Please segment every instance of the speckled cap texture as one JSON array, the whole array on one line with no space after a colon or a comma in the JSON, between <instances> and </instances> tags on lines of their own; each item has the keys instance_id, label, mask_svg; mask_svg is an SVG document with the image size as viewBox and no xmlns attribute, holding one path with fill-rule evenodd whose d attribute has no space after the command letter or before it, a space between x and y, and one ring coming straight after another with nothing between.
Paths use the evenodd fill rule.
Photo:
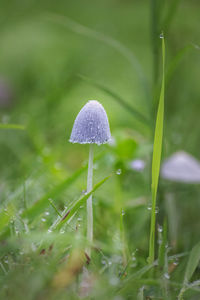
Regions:
<instances>
[{"instance_id":1,"label":"speckled cap texture","mask_svg":"<svg viewBox=\"0 0 200 300\"><path fill-rule=\"evenodd\" d=\"M110 130L108 119L106 112L103 107L98 101L94 100L90 100L81 110L77 116L74 123L72 130L71 136L69 141L73 143L86 144L98 144L98 145L106 143L111 139L111 135Z\"/></svg>"}]
</instances>

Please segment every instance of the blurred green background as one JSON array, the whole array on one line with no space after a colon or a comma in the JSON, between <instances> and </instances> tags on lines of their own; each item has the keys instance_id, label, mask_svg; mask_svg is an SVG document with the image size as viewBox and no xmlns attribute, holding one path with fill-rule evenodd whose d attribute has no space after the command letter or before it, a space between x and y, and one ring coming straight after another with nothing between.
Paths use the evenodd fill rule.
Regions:
<instances>
[{"instance_id":1,"label":"blurred green background","mask_svg":"<svg viewBox=\"0 0 200 300\"><path fill-rule=\"evenodd\" d=\"M97 182L105 176L119 169L122 174L111 178L95 195L95 239L111 248L104 251L111 257L118 241L119 211L122 207L126 213L124 219L125 235L130 253L139 248L141 266L148 254L148 245L150 213L147 208L151 198L150 185L151 180L150 173L155 117L159 95L161 78L161 46L160 33L164 31L166 46L166 85L163 159L178 150L185 150L200 159L199 142L200 86L199 82L200 58L200 4L198 0L172 0L168 1L122 0L26 1L9 1L1 0L0 7L0 123L20 124L25 126L25 130L0 129L0 183L1 215L3 220L3 209L9 210L8 220L0 227L4 233L4 225L9 227L12 220L18 233L24 230L18 223L19 211L27 208L87 162L88 152L88 145L73 145L68 142L75 117L87 100L96 99L102 103L108 114L112 134L116 144L95 147L95 154L100 156L95 167L94 181ZM159 211L157 220L161 225L165 216L172 225L169 234L169 243L172 247L172 253L190 250L195 243L199 241L199 225L200 194L199 185L169 183L161 179L158 198ZM86 187L86 174L82 174L75 183L54 197L54 203L61 210L79 196ZM42 287L33 278L41 272L41 264L36 275L24 275L16 268L9 267L8 279L1 279L4 284L18 285L16 278L19 271L22 278L19 284L23 287L23 280L28 276L32 289L27 299L33 299L47 285L45 275L41 278ZM34 220L30 231L36 233L47 229L56 217L56 212L47 205L49 215L43 223L41 214ZM140 173L130 169L131 160L140 158L146 162L146 169ZM106 299L110 291L102 278L100 284L105 285L105 292L98 288L97 297ZM128 108L121 104L117 96L146 119L147 123ZM24 293L18 290L15 295L6 293L8 299L19 299ZM8 251L14 246L8 242L8 248L0 250L2 260ZM167 202L169 195L174 199L169 209ZM36 299L51 299L48 294ZM6 299L2 291L2 299ZM181 267L179 273L181 281Z\"/></svg>"}]
</instances>

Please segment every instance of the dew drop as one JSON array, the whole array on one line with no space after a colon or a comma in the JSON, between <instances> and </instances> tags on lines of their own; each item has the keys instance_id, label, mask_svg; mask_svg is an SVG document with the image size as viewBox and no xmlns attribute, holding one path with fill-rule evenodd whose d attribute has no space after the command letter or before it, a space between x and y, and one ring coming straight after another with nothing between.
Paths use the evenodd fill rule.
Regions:
<instances>
[{"instance_id":1,"label":"dew drop","mask_svg":"<svg viewBox=\"0 0 200 300\"><path fill-rule=\"evenodd\" d=\"M45 213L46 217L47 216L50 214L47 210Z\"/></svg>"},{"instance_id":2,"label":"dew drop","mask_svg":"<svg viewBox=\"0 0 200 300\"><path fill-rule=\"evenodd\" d=\"M155 212L157 215L159 211L159 209L156 205Z\"/></svg>"},{"instance_id":3,"label":"dew drop","mask_svg":"<svg viewBox=\"0 0 200 300\"><path fill-rule=\"evenodd\" d=\"M163 230L162 226L158 225L158 232L160 232L160 234Z\"/></svg>"},{"instance_id":4,"label":"dew drop","mask_svg":"<svg viewBox=\"0 0 200 300\"><path fill-rule=\"evenodd\" d=\"M178 260L177 260L173 262L173 265L176 266L179 264Z\"/></svg>"},{"instance_id":5,"label":"dew drop","mask_svg":"<svg viewBox=\"0 0 200 300\"><path fill-rule=\"evenodd\" d=\"M9 257L5 256L4 263L8 264L9 263L8 258Z\"/></svg>"},{"instance_id":6,"label":"dew drop","mask_svg":"<svg viewBox=\"0 0 200 300\"><path fill-rule=\"evenodd\" d=\"M170 279L170 275L168 273L164 273L164 277L167 279Z\"/></svg>"},{"instance_id":7,"label":"dew drop","mask_svg":"<svg viewBox=\"0 0 200 300\"><path fill-rule=\"evenodd\" d=\"M60 231L61 234L64 234L64 230L62 228Z\"/></svg>"},{"instance_id":8,"label":"dew drop","mask_svg":"<svg viewBox=\"0 0 200 300\"><path fill-rule=\"evenodd\" d=\"M134 261L136 261L136 257L134 256L132 256L131 260Z\"/></svg>"},{"instance_id":9,"label":"dew drop","mask_svg":"<svg viewBox=\"0 0 200 300\"><path fill-rule=\"evenodd\" d=\"M165 38L164 37L163 33L161 33L160 36L161 39Z\"/></svg>"},{"instance_id":10,"label":"dew drop","mask_svg":"<svg viewBox=\"0 0 200 300\"><path fill-rule=\"evenodd\" d=\"M151 211L152 210L152 206L150 205L148 205L147 208L147 210Z\"/></svg>"},{"instance_id":11,"label":"dew drop","mask_svg":"<svg viewBox=\"0 0 200 300\"><path fill-rule=\"evenodd\" d=\"M101 262L104 266L105 265L107 264L106 260L102 259Z\"/></svg>"},{"instance_id":12,"label":"dew drop","mask_svg":"<svg viewBox=\"0 0 200 300\"><path fill-rule=\"evenodd\" d=\"M44 218L41 219L42 222L46 222L46 219Z\"/></svg>"},{"instance_id":13,"label":"dew drop","mask_svg":"<svg viewBox=\"0 0 200 300\"><path fill-rule=\"evenodd\" d=\"M48 229L48 233L51 233L53 231L50 229Z\"/></svg>"},{"instance_id":14,"label":"dew drop","mask_svg":"<svg viewBox=\"0 0 200 300\"><path fill-rule=\"evenodd\" d=\"M121 169L118 169L116 172L117 175L121 175L122 171Z\"/></svg>"},{"instance_id":15,"label":"dew drop","mask_svg":"<svg viewBox=\"0 0 200 300\"><path fill-rule=\"evenodd\" d=\"M122 212L121 213L123 217L125 214L125 212L122 208Z\"/></svg>"}]
</instances>

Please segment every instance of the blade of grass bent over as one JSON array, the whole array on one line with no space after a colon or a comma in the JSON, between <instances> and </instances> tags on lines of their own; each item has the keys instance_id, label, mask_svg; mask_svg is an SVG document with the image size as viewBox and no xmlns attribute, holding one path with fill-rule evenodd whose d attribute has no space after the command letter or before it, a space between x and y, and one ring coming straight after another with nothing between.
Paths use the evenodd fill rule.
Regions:
<instances>
[{"instance_id":1,"label":"blade of grass bent over","mask_svg":"<svg viewBox=\"0 0 200 300\"><path fill-rule=\"evenodd\" d=\"M55 227L51 228L51 230L55 230L55 229L59 230L76 212L86 201L90 196L92 194L104 183L113 175L111 175L106 177L105 178L96 184L94 186L92 190L88 193L82 196L76 201L72 204L70 208L63 214L61 219L56 223Z\"/></svg>"},{"instance_id":2,"label":"blade of grass bent over","mask_svg":"<svg viewBox=\"0 0 200 300\"><path fill-rule=\"evenodd\" d=\"M72 184L87 168L87 165L85 165L77 171L71 176L66 179L62 182L56 186L46 194L40 199L31 207L22 214L23 217L28 217L29 219L29 221L41 213L42 213L45 208L49 203L48 199L56 196L59 194Z\"/></svg>"},{"instance_id":3,"label":"blade of grass bent over","mask_svg":"<svg viewBox=\"0 0 200 300\"><path fill-rule=\"evenodd\" d=\"M155 253L155 235L156 213L156 201L158 185L159 178L160 166L162 148L163 132L164 110L164 99L165 77L165 45L164 36L162 36L162 52L163 70L162 83L160 96L157 114L155 130L154 141L153 153L152 166L152 187L151 185L152 193L152 198L151 221L150 233L149 250L149 256L148 260L149 264L152 264L154 260Z\"/></svg>"}]
</instances>

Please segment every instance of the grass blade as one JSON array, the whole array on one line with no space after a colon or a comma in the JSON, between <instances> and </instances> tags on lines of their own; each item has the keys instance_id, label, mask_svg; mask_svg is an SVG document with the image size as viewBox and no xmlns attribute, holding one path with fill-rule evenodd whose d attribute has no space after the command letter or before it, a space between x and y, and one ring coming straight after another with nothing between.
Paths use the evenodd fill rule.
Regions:
<instances>
[{"instance_id":1,"label":"grass blade","mask_svg":"<svg viewBox=\"0 0 200 300\"><path fill-rule=\"evenodd\" d=\"M152 264L154 260L155 244L155 235L156 213L156 201L158 185L160 168L161 157L162 147L163 133L164 111L164 101L165 79L165 46L164 35L162 38L162 54L163 70L162 83L160 96L158 108L155 128L154 143L153 151L152 168L152 199L151 222L150 233L149 252L149 256L148 261L151 265Z\"/></svg>"},{"instance_id":2,"label":"grass blade","mask_svg":"<svg viewBox=\"0 0 200 300\"><path fill-rule=\"evenodd\" d=\"M74 202L65 214L66 215L63 215L59 222L57 222L55 227L50 229L54 230L56 229L58 230L73 216L80 207L80 206L84 205L86 201L89 197L92 194L104 183L113 175L111 175L106 177L105 178L95 185L91 191L85 195L81 196L78 200Z\"/></svg>"},{"instance_id":3,"label":"grass blade","mask_svg":"<svg viewBox=\"0 0 200 300\"><path fill-rule=\"evenodd\" d=\"M29 221L33 219L38 215L43 212L43 211L49 203L49 198L52 198L58 195L62 192L74 182L87 168L87 165L84 166L77 171L71 176L66 179L46 194L31 207L22 214L23 217L28 217L29 219Z\"/></svg>"}]
</instances>

